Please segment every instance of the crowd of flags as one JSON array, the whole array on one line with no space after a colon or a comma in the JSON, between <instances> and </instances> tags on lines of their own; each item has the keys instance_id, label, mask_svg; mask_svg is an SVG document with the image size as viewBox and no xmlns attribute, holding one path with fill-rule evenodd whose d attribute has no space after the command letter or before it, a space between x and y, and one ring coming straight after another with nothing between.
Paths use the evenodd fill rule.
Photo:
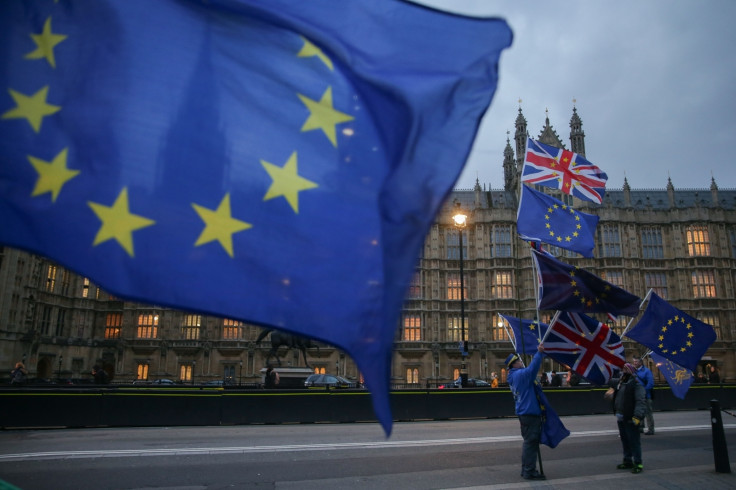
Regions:
<instances>
[{"instance_id":1,"label":"crowd of flags","mask_svg":"<svg viewBox=\"0 0 736 490\"><path fill-rule=\"evenodd\" d=\"M543 243L575 252L585 257L593 257L598 216L577 211L571 206L530 186L551 187L567 195L600 204L605 194L606 174L581 156L571 151L555 148L529 138L522 172L517 224L519 236L531 244L530 250L537 279L537 310L551 310L556 311L549 325L536 321L501 315L512 330L514 347L518 353L534 353L539 343L544 342L546 354L594 384L605 386L626 361L622 340L608 325L585 313L605 314L614 321L620 316L638 317L643 304L648 304L636 325L624 331L623 335L645 346L677 396L683 399L692 381L692 374L704 354L717 337L713 328L671 305L651 290L643 300L622 288L609 283L584 269L565 263L543 249Z\"/></svg>"}]
</instances>

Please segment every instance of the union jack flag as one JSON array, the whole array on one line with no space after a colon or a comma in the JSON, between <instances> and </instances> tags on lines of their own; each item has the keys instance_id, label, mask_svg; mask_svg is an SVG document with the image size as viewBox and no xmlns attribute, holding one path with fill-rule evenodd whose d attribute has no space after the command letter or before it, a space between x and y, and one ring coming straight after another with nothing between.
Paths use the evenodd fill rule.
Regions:
<instances>
[{"instance_id":1,"label":"union jack flag","mask_svg":"<svg viewBox=\"0 0 736 490\"><path fill-rule=\"evenodd\" d=\"M583 314L567 312L558 312L550 323L547 335L543 342L545 354L559 362L568 366L580 375L596 385L605 386L610 379L615 368L622 368L625 362L624 348L620 338L606 325L594 319Z\"/></svg>"},{"instance_id":2,"label":"union jack flag","mask_svg":"<svg viewBox=\"0 0 736 490\"><path fill-rule=\"evenodd\" d=\"M568 150L556 148L528 138L527 149L522 176L522 182L559 189L564 193L586 200L601 204L605 191L605 187L607 180L607 174L578 154Z\"/></svg>"}]
</instances>

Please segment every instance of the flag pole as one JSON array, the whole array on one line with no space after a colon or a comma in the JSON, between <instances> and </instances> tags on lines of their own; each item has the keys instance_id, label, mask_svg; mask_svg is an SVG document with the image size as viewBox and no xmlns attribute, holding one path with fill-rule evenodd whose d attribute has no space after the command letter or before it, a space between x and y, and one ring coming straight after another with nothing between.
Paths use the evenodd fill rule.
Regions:
<instances>
[{"instance_id":1,"label":"flag pole","mask_svg":"<svg viewBox=\"0 0 736 490\"><path fill-rule=\"evenodd\" d=\"M643 306L649 299L653 290L654 289L650 288L647 293L647 294L641 302L640 305L639 310L641 313L641 309ZM623 337L630 328L636 317L632 317L627 324L627 325L624 331L622 332L621 337Z\"/></svg>"}]
</instances>

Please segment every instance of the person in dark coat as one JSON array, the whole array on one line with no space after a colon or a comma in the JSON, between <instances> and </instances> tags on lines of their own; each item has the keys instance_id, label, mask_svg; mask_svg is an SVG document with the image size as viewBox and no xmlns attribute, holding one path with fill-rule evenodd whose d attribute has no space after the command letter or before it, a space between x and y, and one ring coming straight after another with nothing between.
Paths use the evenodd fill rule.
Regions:
<instances>
[{"instance_id":1,"label":"person in dark coat","mask_svg":"<svg viewBox=\"0 0 736 490\"><path fill-rule=\"evenodd\" d=\"M647 409L646 400L646 393L644 387L635 375L636 369L632 364L626 363L623 368L620 380L616 389L614 400L614 410L617 420L620 438L623 449L623 462L616 467L620 469L631 469L633 473L641 473L643 469L640 432L639 427L646 414Z\"/></svg>"}]
</instances>

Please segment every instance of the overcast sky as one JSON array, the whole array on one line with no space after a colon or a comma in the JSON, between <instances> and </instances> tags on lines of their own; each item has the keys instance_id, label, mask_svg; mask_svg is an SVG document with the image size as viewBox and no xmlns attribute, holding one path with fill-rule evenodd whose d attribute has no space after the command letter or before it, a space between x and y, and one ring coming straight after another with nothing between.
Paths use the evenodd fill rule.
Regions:
<instances>
[{"instance_id":1,"label":"overcast sky","mask_svg":"<svg viewBox=\"0 0 736 490\"><path fill-rule=\"evenodd\" d=\"M482 185L496 189L503 188L502 160L508 130L512 139L520 100L530 136L537 137L545 124L545 109L549 110L550 122L568 149L573 97L583 123L587 158L609 174L608 189L621 189L625 176L632 188L666 188L668 175L676 188L709 188L712 174L720 189L736 188L736 172L733 146L736 141L736 0L675 0L557 1L423 0L419 3L470 15L503 17L514 32L513 44L501 56L499 85L491 106L484 118L468 162L455 188L472 189L477 177Z\"/></svg>"}]
</instances>

